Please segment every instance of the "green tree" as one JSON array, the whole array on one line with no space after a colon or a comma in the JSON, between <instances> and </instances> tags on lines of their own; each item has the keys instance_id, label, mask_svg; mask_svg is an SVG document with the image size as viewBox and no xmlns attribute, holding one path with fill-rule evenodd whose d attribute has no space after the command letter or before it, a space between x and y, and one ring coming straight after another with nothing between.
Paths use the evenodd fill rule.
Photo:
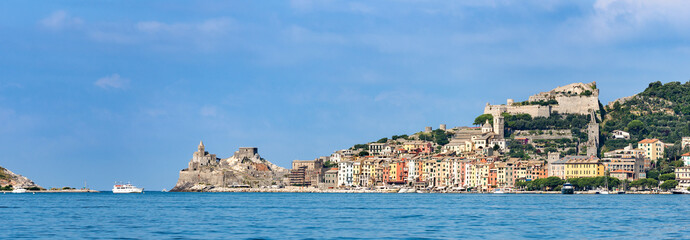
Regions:
<instances>
[{"instance_id":1,"label":"green tree","mask_svg":"<svg viewBox=\"0 0 690 240\"><path fill-rule=\"evenodd\" d=\"M408 138L408 135L404 134L402 135L395 135L391 137L393 138L391 139L396 140L400 138L407 140L408 140L409 136Z\"/></svg>"},{"instance_id":2,"label":"green tree","mask_svg":"<svg viewBox=\"0 0 690 240\"><path fill-rule=\"evenodd\" d=\"M481 125L485 123L487 119L489 122L493 122L493 115L491 114L483 114L475 118L473 125Z\"/></svg>"},{"instance_id":3,"label":"green tree","mask_svg":"<svg viewBox=\"0 0 690 240\"><path fill-rule=\"evenodd\" d=\"M363 156L368 156L369 154L369 152L367 151L362 151L358 153L358 156L362 157Z\"/></svg>"},{"instance_id":4,"label":"green tree","mask_svg":"<svg viewBox=\"0 0 690 240\"><path fill-rule=\"evenodd\" d=\"M329 168L337 167L338 164L335 162L333 162L329 160L325 162L324 161L323 167L328 169Z\"/></svg>"},{"instance_id":5,"label":"green tree","mask_svg":"<svg viewBox=\"0 0 690 240\"><path fill-rule=\"evenodd\" d=\"M545 184L544 182L545 187L546 187L551 190L555 190L558 187L564 184L564 181L558 177L552 176L554 177L549 177L545 179Z\"/></svg>"},{"instance_id":6,"label":"green tree","mask_svg":"<svg viewBox=\"0 0 690 240\"><path fill-rule=\"evenodd\" d=\"M646 181L647 181L646 186L650 188L654 188L658 186L659 185L659 181L655 179L647 178Z\"/></svg>"},{"instance_id":7,"label":"green tree","mask_svg":"<svg viewBox=\"0 0 690 240\"><path fill-rule=\"evenodd\" d=\"M684 164L683 160L678 160L671 162L671 165L675 167L682 167L685 163Z\"/></svg>"},{"instance_id":8,"label":"green tree","mask_svg":"<svg viewBox=\"0 0 690 240\"><path fill-rule=\"evenodd\" d=\"M357 144L352 147L356 150L357 149L368 149L368 144Z\"/></svg>"},{"instance_id":9,"label":"green tree","mask_svg":"<svg viewBox=\"0 0 690 240\"><path fill-rule=\"evenodd\" d=\"M386 143L388 140L388 138L384 138L386 137L380 139L376 142L379 143Z\"/></svg>"},{"instance_id":10,"label":"green tree","mask_svg":"<svg viewBox=\"0 0 690 240\"><path fill-rule=\"evenodd\" d=\"M646 175L648 179L658 179L660 174L658 170L654 169L650 170L649 170Z\"/></svg>"},{"instance_id":11,"label":"green tree","mask_svg":"<svg viewBox=\"0 0 690 240\"><path fill-rule=\"evenodd\" d=\"M671 180L675 179L675 174L673 173L666 173L668 174L664 174L660 175L658 180L663 181Z\"/></svg>"},{"instance_id":12,"label":"green tree","mask_svg":"<svg viewBox=\"0 0 690 240\"><path fill-rule=\"evenodd\" d=\"M664 181L660 186L660 188L664 190L668 190L674 188L678 185L678 182L675 180L666 180L668 181Z\"/></svg>"}]
</instances>

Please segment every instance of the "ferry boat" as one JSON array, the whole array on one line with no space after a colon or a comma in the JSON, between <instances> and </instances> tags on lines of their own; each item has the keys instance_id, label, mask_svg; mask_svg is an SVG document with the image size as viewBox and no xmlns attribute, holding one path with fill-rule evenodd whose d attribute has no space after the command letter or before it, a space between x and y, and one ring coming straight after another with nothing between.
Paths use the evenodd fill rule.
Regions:
<instances>
[{"instance_id":1,"label":"ferry boat","mask_svg":"<svg viewBox=\"0 0 690 240\"><path fill-rule=\"evenodd\" d=\"M138 188L128 183L128 184L115 184L112 190L113 193L142 193L144 189L142 188Z\"/></svg>"},{"instance_id":2,"label":"ferry boat","mask_svg":"<svg viewBox=\"0 0 690 240\"><path fill-rule=\"evenodd\" d=\"M562 194L574 194L574 189L573 185L568 182L566 182L562 187L561 192L562 190Z\"/></svg>"},{"instance_id":3,"label":"ferry boat","mask_svg":"<svg viewBox=\"0 0 690 240\"><path fill-rule=\"evenodd\" d=\"M26 193L27 191L26 189L19 187L20 188L13 189L12 193Z\"/></svg>"}]
</instances>

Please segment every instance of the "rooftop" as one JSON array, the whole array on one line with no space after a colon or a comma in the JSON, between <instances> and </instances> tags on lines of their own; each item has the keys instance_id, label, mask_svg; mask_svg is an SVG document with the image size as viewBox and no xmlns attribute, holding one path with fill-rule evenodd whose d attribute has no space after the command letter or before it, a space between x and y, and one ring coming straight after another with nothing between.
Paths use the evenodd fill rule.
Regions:
<instances>
[{"instance_id":1,"label":"rooftop","mask_svg":"<svg viewBox=\"0 0 690 240\"><path fill-rule=\"evenodd\" d=\"M660 140L656 139L645 139L638 142L639 143L654 143Z\"/></svg>"}]
</instances>

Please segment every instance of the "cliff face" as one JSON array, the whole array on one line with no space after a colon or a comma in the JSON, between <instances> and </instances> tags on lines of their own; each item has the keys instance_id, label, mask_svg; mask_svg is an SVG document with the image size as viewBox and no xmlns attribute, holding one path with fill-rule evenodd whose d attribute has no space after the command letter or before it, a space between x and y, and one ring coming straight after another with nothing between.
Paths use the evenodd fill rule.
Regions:
<instances>
[{"instance_id":1,"label":"cliff face","mask_svg":"<svg viewBox=\"0 0 690 240\"><path fill-rule=\"evenodd\" d=\"M3 186L11 185L15 188L19 187L26 188L37 187L41 187L37 185L34 182L27 178L21 175L16 174L2 167L0 167L0 186L5 187Z\"/></svg>"},{"instance_id":2,"label":"cliff face","mask_svg":"<svg viewBox=\"0 0 690 240\"><path fill-rule=\"evenodd\" d=\"M176 191L180 192L189 191L208 191L215 188L250 187L258 187L269 186L281 183L283 178L288 171L284 168L278 166L260 157L257 148L241 148L230 157L225 159L217 158L215 154L210 154L206 152L203 143L200 143L198 151L193 154L193 157L189 163L187 168L180 171L180 176L176 185L171 191Z\"/></svg>"}]
</instances>

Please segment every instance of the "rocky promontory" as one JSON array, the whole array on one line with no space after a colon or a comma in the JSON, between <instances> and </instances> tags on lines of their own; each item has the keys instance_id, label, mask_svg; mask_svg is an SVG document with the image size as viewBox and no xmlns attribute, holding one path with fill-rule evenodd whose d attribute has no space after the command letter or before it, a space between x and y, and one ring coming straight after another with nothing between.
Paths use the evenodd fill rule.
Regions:
<instances>
[{"instance_id":1,"label":"rocky promontory","mask_svg":"<svg viewBox=\"0 0 690 240\"><path fill-rule=\"evenodd\" d=\"M14 173L9 170L2 167L0 167L0 187L5 187L10 185L14 188L19 188L17 187L26 188L34 188L32 187L42 188L36 184L31 180L26 177Z\"/></svg>"},{"instance_id":2,"label":"rocky promontory","mask_svg":"<svg viewBox=\"0 0 690 240\"><path fill-rule=\"evenodd\" d=\"M278 166L260 157L257 147L241 148L230 157L225 159L217 158L215 154L211 154L206 151L203 142L201 142L189 163L187 168L180 171L180 175L176 186L170 191L177 192L190 192L209 191L215 188L229 188L250 187L254 188L263 187L280 184L283 180L283 177L288 173L287 169Z\"/></svg>"}]
</instances>

